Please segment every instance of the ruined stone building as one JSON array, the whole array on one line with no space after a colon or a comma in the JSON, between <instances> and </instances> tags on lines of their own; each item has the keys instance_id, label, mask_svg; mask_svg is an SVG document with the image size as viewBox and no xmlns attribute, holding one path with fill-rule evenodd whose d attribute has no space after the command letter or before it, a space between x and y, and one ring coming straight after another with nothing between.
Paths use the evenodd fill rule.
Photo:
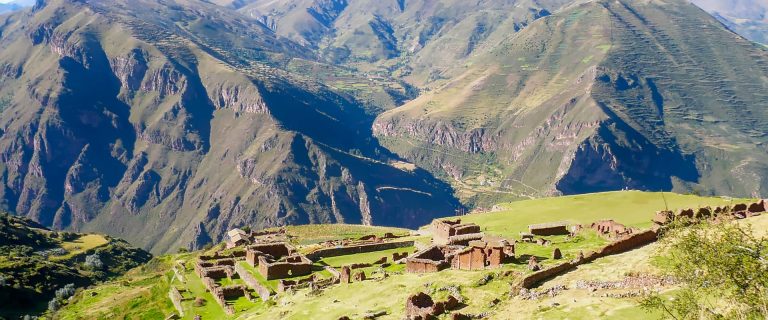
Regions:
<instances>
[{"instance_id":1,"label":"ruined stone building","mask_svg":"<svg viewBox=\"0 0 768 320\"><path fill-rule=\"evenodd\" d=\"M601 220L591 224L591 229L595 230L599 234L610 239L618 239L633 233L632 228L627 227L624 225L613 220Z\"/></svg>"},{"instance_id":2,"label":"ruined stone building","mask_svg":"<svg viewBox=\"0 0 768 320\"><path fill-rule=\"evenodd\" d=\"M433 221L431 226L433 238L433 243L440 245L459 244L467 245L470 241L482 239L483 235L479 226L473 223L462 224L460 219L454 220L442 220L438 219Z\"/></svg>"},{"instance_id":3,"label":"ruined stone building","mask_svg":"<svg viewBox=\"0 0 768 320\"><path fill-rule=\"evenodd\" d=\"M417 273L436 272L448 268L463 270L481 270L500 267L510 257L514 257L514 247L504 240L500 241L489 241L475 240L470 242L468 246L452 245L442 246L434 245L416 253L406 259L406 271L410 273Z\"/></svg>"},{"instance_id":4,"label":"ruined stone building","mask_svg":"<svg viewBox=\"0 0 768 320\"><path fill-rule=\"evenodd\" d=\"M506 261L511 248L512 257L514 254L514 247L498 243L494 243L483 241L472 241L469 246L454 253L454 256L451 262L452 269L467 270L482 270L490 268L498 268Z\"/></svg>"},{"instance_id":5,"label":"ruined stone building","mask_svg":"<svg viewBox=\"0 0 768 320\"><path fill-rule=\"evenodd\" d=\"M250 243L250 241L247 233L240 229L236 228L227 232L227 237L226 248L233 248L238 246L242 246Z\"/></svg>"},{"instance_id":6,"label":"ruined stone building","mask_svg":"<svg viewBox=\"0 0 768 320\"><path fill-rule=\"evenodd\" d=\"M260 273L268 280L286 278L311 274L312 261L303 255L297 254L294 248L285 242L279 242L277 243L256 244L246 247L246 262L252 266L257 267Z\"/></svg>"},{"instance_id":7,"label":"ruined stone building","mask_svg":"<svg viewBox=\"0 0 768 320\"><path fill-rule=\"evenodd\" d=\"M570 233L567 227L568 226L566 222L555 222L551 223L547 223L530 225L528 227L530 234L541 236L563 235L567 235Z\"/></svg>"},{"instance_id":8,"label":"ruined stone building","mask_svg":"<svg viewBox=\"0 0 768 320\"><path fill-rule=\"evenodd\" d=\"M451 266L451 261L453 257L453 253L461 249L461 247L451 246L441 246L433 245L414 254L406 259L406 270L410 273L419 273L438 272Z\"/></svg>"}]
</instances>

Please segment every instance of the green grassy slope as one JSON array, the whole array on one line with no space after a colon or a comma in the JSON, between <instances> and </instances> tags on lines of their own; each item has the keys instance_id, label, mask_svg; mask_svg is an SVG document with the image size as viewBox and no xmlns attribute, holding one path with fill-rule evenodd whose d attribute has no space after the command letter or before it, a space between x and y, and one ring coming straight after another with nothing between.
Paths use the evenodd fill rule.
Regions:
<instances>
[{"instance_id":1,"label":"green grassy slope","mask_svg":"<svg viewBox=\"0 0 768 320\"><path fill-rule=\"evenodd\" d=\"M612 219L628 226L643 228L649 228L652 224L651 220L656 211L668 208L672 210L710 206L720 206L748 201L748 199L735 199L715 197L703 197L670 193L643 192L637 191L619 191L611 192L529 200L500 204L501 211L488 213L467 215L461 221L473 222L485 227L485 231L491 233L509 237L516 237L520 232L527 231L527 225L542 223L564 221L576 224L587 224L603 219Z\"/></svg>"},{"instance_id":2,"label":"green grassy slope","mask_svg":"<svg viewBox=\"0 0 768 320\"><path fill-rule=\"evenodd\" d=\"M152 257L147 252L133 247L124 241L95 234L58 233L45 228L38 224L26 219L12 216L6 213L0 213L0 276L3 280L0 286L0 317L18 318L24 315L36 315L45 311L48 303L54 296L55 291L69 284L74 284L78 289L120 276L129 270L147 262ZM97 255L103 266L93 267L85 265L87 256Z\"/></svg>"},{"instance_id":3,"label":"green grassy slope","mask_svg":"<svg viewBox=\"0 0 768 320\"><path fill-rule=\"evenodd\" d=\"M518 243L517 250L521 262L509 264L500 269L478 272L451 270L430 274L405 274L402 265L387 267L390 275L387 279L333 286L315 295L305 289L292 294L279 295L275 301L270 303L238 301L235 306L241 310L233 318L256 319L337 319L342 316L360 318L368 312L388 311L382 319L401 319L404 312L404 302L408 295L421 291L433 292L434 297L441 299L448 293L436 289L456 285L468 304L461 312L470 313L487 312L492 319L504 319L505 315L516 314L534 319L550 317L567 319L570 313L579 317L619 317L642 318L648 315L638 308L635 299L594 297L584 290L569 290L556 298L533 301L508 300L509 283L527 271L525 261L529 255L536 255L545 266L558 263L550 259L554 247L561 248L566 258L573 258L581 251L593 250L606 244L606 240L589 231L572 239L548 237L553 243L552 247ZM225 318L219 306L207 295L191 269L183 273L186 282L180 282L171 269L174 261L183 261L190 266L200 252L166 256L143 271L135 270L119 280L84 291L71 305L65 306L60 315L65 318L146 317L159 312L174 312L167 302L166 294L170 284L189 291L184 297L185 318L191 319L196 314ZM666 208L661 194L627 191L532 200L499 205L504 211L462 216L461 220L476 222L488 233L517 239L519 231L526 230L528 224L564 220L583 224L602 219L612 219L640 228L647 227L654 212ZM544 286L565 283L572 287L577 279L617 280L632 272L656 272L650 258L656 254L655 245L614 257L598 260ZM299 245L305 245L314 241L352 237L369 233L398 232L406 231L348 225L344 226L303 226L286 228L291 241ZM664 193L669 208L693 207L734 203L724 199ZM392 251L327 258L324 262L335 266L352 263L370 262ZM195 296L207 297L207 305L193 306ZM269 287L276 288L276 281L264 281ZM491 281L480 285L482 279L490 275ZM137 305L148 305L144 314ZM366 268L366 273L371 276L375 268ZM551 307L553 301L560 303L559 307ZM498 298L501 303L491 303Z\"/></svg>"}]
</instances>

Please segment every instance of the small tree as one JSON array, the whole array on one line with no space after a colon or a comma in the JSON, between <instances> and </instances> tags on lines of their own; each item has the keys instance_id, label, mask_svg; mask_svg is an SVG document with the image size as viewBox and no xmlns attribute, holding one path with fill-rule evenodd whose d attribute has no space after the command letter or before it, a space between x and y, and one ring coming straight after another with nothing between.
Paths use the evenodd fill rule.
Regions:
<instances>
[{"instance_id":1,"label":"small tree","mask_svg":"<svg viewBox=\"0 0 768 320\"><path fill-rule=\"evenodd\" d=\"M55 291L55 296L56 298L61 300L66 299L74 295L76 290L74 284L68 284L61 288L60 288Z\"/></svg>"},{"instance_id":2,"label":"small tree","mask_svg":"<svg viewBox=\"0 0 768 320\"><path fill-rule=\"evenodd\" d=\"M92 270L100 270L103 268L103 264L98 253L94 253L94 254L86 256L84 264L85 267Z\"/></svg>"},{"instance_id":3,"label":"small tree","mask_svg":"<svg viewBox=\"0 0 768 320\"><path fill-rule=\"evenodd\" d=\"M682 283L682 289L677 292L672 300L658 295L651 295L642 302L643 308L661 310L668 318L681 319L737 319L768 318L768 238L754 236L750 227L728 222L715 224L705 223L684 228L676 227L666 233L663 240L668 249L667 257L670 263L666 271Z\"/></svg>"},{"instance_id":4,"label":"small tree","mask_svg":"<svg viewBox=\"0 0 768 320\"><path fill-rule=\"evenodd\" d=\"M48 310L52 312L53 312L57 311L60 307L61 306L59 302L56 298L55 298L48 302Z\"/></svg>"}]
</instances>

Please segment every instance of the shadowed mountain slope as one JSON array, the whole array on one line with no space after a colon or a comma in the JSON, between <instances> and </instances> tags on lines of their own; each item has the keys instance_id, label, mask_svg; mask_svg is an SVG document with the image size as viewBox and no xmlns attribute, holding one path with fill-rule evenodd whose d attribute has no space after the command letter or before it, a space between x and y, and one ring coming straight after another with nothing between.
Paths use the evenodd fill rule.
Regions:
<instances>
[{"instance_id":1,"label":"shadowed mountain slope","mask_svg":"<svg viewBox=\"0 0 768 320\"><path fill-rule=\"evenodd\" d=\"M504 199L624 189L695 191L708 194L758 195L766 192L766 144L765 128L768 117L768 51L730 32L722 24L686 1L647 1L596 1L564 10L538 21L516 34L512 34L492 50L446 72L451 81L402 107L383 113L373 127L385 146L452 183L465 201L486 205Z\"/></svg>"},{"instance_id":2,"label":"shadowed mountain slope","mask_svg":"<svg viewBox=\"0 0 768 320\"><path fill-rule=\"evenodd\" d=\"M336 93L310 79L281 71L294 60L312 59L313 52L275 35L266 27L229 10L200 1L75 1L53 0L27 11L2 18L0 64L0 166L2 207L56 228L107 232L159 253L181 247L198 248L221 237L228 228L244 225L259 227L289 224L342 222L385 225L418 226L438 215L451 214L459 204L451 196L449 187L422 170L397 169L396 160L371 137L372 117L352 98Z\"/></svg>"}]
</instances>

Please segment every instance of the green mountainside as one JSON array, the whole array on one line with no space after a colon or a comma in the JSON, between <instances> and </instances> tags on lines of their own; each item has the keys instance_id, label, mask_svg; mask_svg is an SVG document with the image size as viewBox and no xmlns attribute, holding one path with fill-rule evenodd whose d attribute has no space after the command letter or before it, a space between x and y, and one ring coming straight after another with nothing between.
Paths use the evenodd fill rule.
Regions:
<instances>
[{"instance_id":1,"label":"green mountainside","mask_svg":"<svg viewBox=\"0 0 768 320\"><path fill-rule=\"evenodd\" d=\"M462 200L486 207L501 200L623 189L672 190L710 194L760 195L766 192L766 136L764 129L768 120L768 50L735 35L708 14L685 1L594 1L555 13L506 38L486 53L476 56L444 73L452 80L397 109L381 114L374 125L374 131L385 146L452 184Z\"/></svg>"},{"instance_id":2,"label":"green mountainside","mask_svg":"<svg viewBox=\"0 0 768 320\"><path fill-rule=\"evenodd\" d=\"M373 116L353 96L337 93L311 79L284 71L292 63L313 57L311 51L276 36L264 26L218 6L198 1L117 1L111 2L54 0L3 19L0 59L0 96L3 103L0 118L0 169L3 185L0 192L3 207L55 228L107 232L158 253L181 247L198 248L221 237L226 230L241 225L265 226L336 222L408 226L417 226L460 207L447 186L422 170L399 165L398 158L377 145L370 132Z\"/></svg>"},{"instance_id":3,"label":"green mountainside","mask_svg":"<svg viewBox=\"0 0 768 320\"><path fill-rule=\"evenodd\" d=\"M80 234L52 231L28 219L13 216L6 213L0 213L0 317L18 318L27 314L37 314L49 308L49 301L63 294L57 291L71 284L73 294L75 288L81 288L118 277L127 271L148 262L152 256L145 251L133 247L123 240L92 234Z\"/></svg>"},{"instance_id":4,"label":"green mountainside","mask_svg":"<svg viewBox=\"0 0 768 320\"><path fill-rule=\"evenodd\" d=\"M316 0L281 1L253 0L233 1L221 0L212 2L233 8L264 23L278 34L313 48L324 58L336 64L345 65L370 74L392 74L418 86L427 86L434 81L441 80L443 71L476 54L487 51L510 34L522 29L532 21L573 3L582 2L573 0L515 1L504 0L462 1L455 0L423 1L390 0L378 1Z\"/></svg>"},{"instance_id":5,"label":"green mountainside","mask_svg":"<svg viewBox=\"0 0 768 320\"><path fill-rule=\"evenodd\" d=\"M766 192L765 126L768 101L766 49L737 36L705 12L684 0L603 1L569 0L504 1L188 0L95 1L41 0L32 8L0 17L0 207L57 229L109 233L156 253L198 248L221 239L227 229L244 225L258 227L318 223L345 223L413 227L466 208L488 207L501 201L619 189L668 190L713 195L758 196Z\"/></svg>"}]
</instances>

